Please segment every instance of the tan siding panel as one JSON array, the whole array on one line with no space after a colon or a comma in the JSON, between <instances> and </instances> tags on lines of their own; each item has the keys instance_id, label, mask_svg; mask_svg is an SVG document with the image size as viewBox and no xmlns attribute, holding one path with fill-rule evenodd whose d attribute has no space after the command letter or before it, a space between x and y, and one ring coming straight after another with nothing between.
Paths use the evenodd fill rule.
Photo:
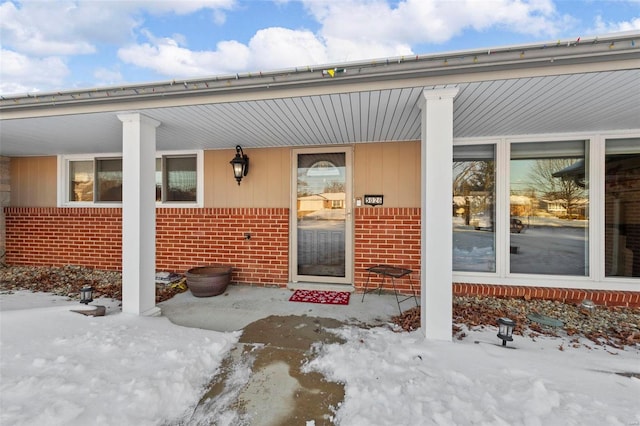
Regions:
<instances>
[{"instance_id":1,"label":"tan siding panel","mask_svg":"<svg viewBox=\"0 0 640 426\"><path fill-rule=\"evenodd\" d=\"M20 207L55 207L57 202L57 157L13 157L10 162L11 184L11 206Z\"/></svg>"},{"instance_id":2,"label":"tan siding panel","mask_svg":"<svg viewBox=\"0 0 640 426\"><path fill-rule=\"evenodd\" d=\"M420 207L420 141L410 142L368 143L355 145L354 166L354 197L362 197L366 194L384 194L384 207Z\"/></svg>"},{"instance_id":3,"label":"tan siding panel","mask_svg":"<svg viewBox=\"0 0 640 426\"><path fill-rule=\"evenodd\" d=\"M406 151L403 151L401 159L409 166L398 168L398 198L401 203L400 207L420 207L420 187L421 171L420 142L410 142L405 144Z\"/></svg>"},{"instance_id":4,"label":"tan siding panel","mask_svg":"<svg viewBox=\"0 0 640 426\"><path fill-rule=\"evenodd\" d=\"M205 207L256 207L285 208L289 206L290 170L290 148L269 148L267 149L251 149L244 152L249 158L249 172L239 186L233 177L232 169L229 163L235 154L235 150L215 150L205 151L204 162L205 166L204 181L204 197Z\"/></svg>"}]
</instances>

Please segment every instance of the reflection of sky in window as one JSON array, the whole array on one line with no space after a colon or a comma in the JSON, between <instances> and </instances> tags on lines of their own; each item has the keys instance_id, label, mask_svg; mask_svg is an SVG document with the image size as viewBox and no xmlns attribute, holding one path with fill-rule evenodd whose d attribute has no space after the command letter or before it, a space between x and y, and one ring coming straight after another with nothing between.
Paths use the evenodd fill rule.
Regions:
<instances>
[{"instance_id":1,"label":"reflection of sky in window","mask_svg":"<svg viewBox=\"0 0 640 426\"><path fill-rule=\"evenodd\" d=\"M299 186L299 193L318 194L324 193L326 188L334 182L344 183L345 168L333 166L325 169L321 168L299 168L298 173L299 181L306 183L306 185Z\"/></svg>"},{"instance_id":2,"label":"reflection of sky in window","mask_svg":"<svg viewBox=\"0 0 640 426\"><path fill-rule=\"evenodd\" d=\"M324 193L326 188L334 182L341 182L344 180L339 177L337 178L313 177L306 177L303 181L308 185L300 187L300 190L305 193L317 194Z\"/></svg>"},{"instance_id":3,"label":"reflection of sky in window","mask_svg":"<svg viewBox=\"0 0 640 426\"><path fill-rule=\"evenodd\" d=\"M512 189L517 190L522 190L526 189L531 185L528 179L528 176L533 165L536 160L511 160L510 165L510 185Z\"/></svg>"},{"instance_id":4,"label":"reflection of sky in window","mask_svg":"<svg viewBox=\"0 0 640 426\"><path fill-rule=\"evenodd\" d=\"M331 162L322 160L324 161L319 161L315 163L307 170L306 175L310 177L313 176L319 176L323 177L332 176L340 176L340 170L335 166Z\"/></svg>"},{"instance_id":5,"label":"reflection of sky in window","mask_svg":"<svg viewBox=\"0 0 640 426\"><path fill-rule=\"evenodd\" d=\"M583 158L588 145L584 140L568 141L532 142L511 144L511 150L510 173L510 185L512 190L524 190L533 186L530 182L529 175L539 160L566 159L572 159L577 161Z\"/></svg>"}]
</instances>

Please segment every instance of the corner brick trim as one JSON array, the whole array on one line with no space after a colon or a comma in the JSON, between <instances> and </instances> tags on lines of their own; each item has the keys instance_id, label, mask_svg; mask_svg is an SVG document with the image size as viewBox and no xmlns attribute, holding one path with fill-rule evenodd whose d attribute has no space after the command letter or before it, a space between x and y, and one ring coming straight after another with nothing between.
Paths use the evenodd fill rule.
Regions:
<instances>
[{"instance_id":1,"label":"corner brick trim","mask_svg":"<svg viewBox=\"0 0 640 426\"><path fill-rule=\"evenodd\" d=\"M505 298L512 297L531 299L557 300L562 302L576 304L581 302L585 299L590 299L597 305L628 307L640 308L640 292L628 291L574 289L518 286L477 284L459 283L453 283L453 294L457 296L480 296L501 297Z\"/></svg>"}]
</instances>

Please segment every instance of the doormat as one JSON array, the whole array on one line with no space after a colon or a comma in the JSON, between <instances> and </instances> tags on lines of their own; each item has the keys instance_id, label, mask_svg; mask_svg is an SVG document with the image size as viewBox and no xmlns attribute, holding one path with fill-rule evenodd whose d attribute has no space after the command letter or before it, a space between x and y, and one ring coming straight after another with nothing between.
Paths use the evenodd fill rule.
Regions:
<instances>
[{"instance_id":1,"label":"doormat","mask_svg":"<svg viewBox=\"0 0 640 426\"><path fill-rule=\"evenodd\" d=\"M324 304L347 305L348 306L351 292L326 291L312 290L301 290L299 289L294 292L288 301Z\"/></svg>"}]
</instances>

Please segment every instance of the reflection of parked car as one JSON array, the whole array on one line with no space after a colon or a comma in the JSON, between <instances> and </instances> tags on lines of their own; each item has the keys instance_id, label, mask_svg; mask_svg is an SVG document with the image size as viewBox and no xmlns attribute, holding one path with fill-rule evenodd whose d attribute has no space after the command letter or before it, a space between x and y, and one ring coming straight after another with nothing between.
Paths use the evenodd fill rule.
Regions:
<instances>
[{"instance_id":1,"label":"reflection of parked car","mask_svg":"<svg viewBox=\"0 0 640 426\"><path fill-rule=\"evenodd\" d=\"M470 225L474 227L475 230L493 230L493 224L492 220L488 217L486 217L482 214L478 214L477 216L473 218L470 222Z\"/></svg>"},{"instance_id":2,"label":"reflection of parked car","mask_svg":"<svg viewBox=\"0 0 640 426\"><path fill-rule=\"evenodd\" d=\"M473 226L475 230L493 231L493 223L487 218L475 218L469 223ZM510 233L521 233L524 229L525 226L522 221L518 219L512 218L510 221Z\"/></svg>"},{"instance_id":3,"label":"reflection of parked car","mask_svg":"<svg viewBox=\"0 0 640 426\"><path fill-rule=\"evenodd\" d=\"M512 218L510 222L510 232L513 233L521 233L524 228L524 225L521 220L513 218Z\"/></svg>"}]
</instances>

